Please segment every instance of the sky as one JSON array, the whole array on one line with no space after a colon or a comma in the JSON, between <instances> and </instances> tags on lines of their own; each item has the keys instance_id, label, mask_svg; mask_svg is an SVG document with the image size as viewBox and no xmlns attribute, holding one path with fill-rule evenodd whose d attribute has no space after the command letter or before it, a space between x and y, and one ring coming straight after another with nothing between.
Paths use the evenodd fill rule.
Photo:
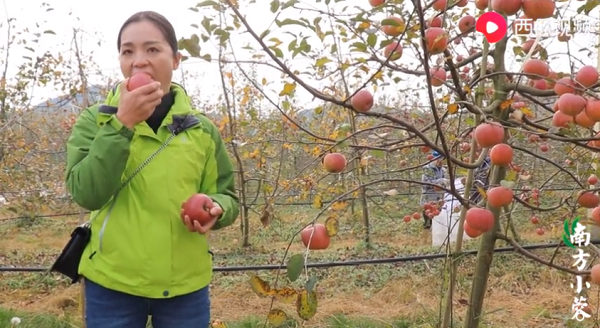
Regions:
<instances>
[{"instance_id":1,"label":"sky","mask_svg":"<svg viewBox=\"0 0 600 328\"><path fill-rule=\"evenodd\" d=\"M160 1L144 0L114 0L92 1L59 0L55 1L23 0L19 1L1 0L0 21L5 21L5 15L16 18L18 27L34 27L36 23L43 24L42 30L50 29L56 32L56 36L45 35L37 49L39 53L49 49L55 52L68 53L74 27L84 31L82 48L83 52L94 51L93 59L103 75L119 76L116 38L121 24L133 13L143 10L154 10L166 16L173 24L179 37L186 37L199 32L190 24L200 24L205 15L214 15L208 7L199 13L187 9L200 1L194 0ZM222 93L217 62L205 62L200 59L192 59L182 64L182 69L194 73L195 77L186 79L186 87L199 91L200 96L214 99ZM261 0L254 4L248 5L248 1L238 1L243 4L241 10L246 13L250 25L259 33L269 27L274 16L269 10L270 1ZM415 86L417 80L423 82L423 78L403 76L406 80L398 85L391 84L375 91L376 98L384 95L402 99L406 89ZM232 32L237 59L252 59L252 53L241 48L248 44L255 48L259 46L249 34L241 30ZM273 83L269 88L269 94L277 102L277 95L286 79L277 71L263 66L257 73L257 80L264 78ZM582 33L574 36L574 41L569 44L572 53L576 53L579 48L596 44L599 25L596 18L589 18L594 21L591 33ZM298 57L292 59L286 54L286 60L293 69L305 71L312 61ZM280 38L286 45L291 39L285 32L298 33L302 30L287 25L283 31L274 31L268 36ZM16 71L17 62L26 51L21 48L13 49L9 72L9 76ZM35 101L40 101L56 96L57 91L50 88L36 90ZM550 53L565 52L565 44L553 40L544 43ZM569 62L564 56L551 62L552 68L557 71L569 69ZM339 14L344 10L356 10L343 8L350 3L357 4L363 8L368 8L368 0L336 3L336 10ZM569 6L568 12L563 12L565 17L573 17L575 8L585 3L581 1L572 1L559 4ZM413 53L406 50L400 62L413 66L418 63ZM300 15L312 20L316 15L309 12L295 12L285 11L287 17L296 18ZM202 44L203 53L208 51L216 58L217 49L213 41ZM323 4L318 4L313 0L299 1L303 6L324 9ZM584 53L580 53L585 64L596 65L596 57L587 57ZM303 76L311 85L323 88L313 76ZM298 98L310 102L313 98L306 92L300 92ZM514 62L509 54L507 59L514 69L519 70L519 64ZM88 71L92 82L100 81L91 69ZM43 4L47 1L54 10L47 12ZM181 72L175 72L175 82L181 82ZM5 36L6 28L5 24L0 30L0 35ZM322 46L318 42L311 42L314 49ZM599 17L596 9L589 16ZM384 19L386 14L379 14L378 18ZM465 55L468 50L464 49L461 54ZM478 37L479 46L482 38Z\"/></svg>"}]
</instances>

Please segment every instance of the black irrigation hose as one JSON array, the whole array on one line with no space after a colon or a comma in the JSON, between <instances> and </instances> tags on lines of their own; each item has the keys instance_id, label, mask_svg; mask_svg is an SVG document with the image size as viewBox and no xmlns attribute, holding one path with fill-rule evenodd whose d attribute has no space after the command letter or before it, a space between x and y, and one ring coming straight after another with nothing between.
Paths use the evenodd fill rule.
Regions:
<instances>
[{"instance_id":1,"label":"black irrigation hose","mask_svg":"<svg viewBox=\"0 0 600 328\"><path fill-rule=\"evenodd\" d=\"M348 266L371 265L397 263L446 258L449 255L443 254L432 254L403 257L399 257L375 259L356 260L332 262L312 263L307 263L307 268L324 268ZM256 271L267 271L283 269L280 265L261 265L257 266L242 266L216 267L212 268L214 272L233 272ZM47 272L49 268L35 267L11 267L5 266L0 268L0 272ZM520 246L526 250L546 249L565 245L562 243L549 243L545 244L539 244ZM515 251L513 247L495 248L494 253L501 253ZM478 251L466 251L453 255L455 256L472 255L476 255ZM593 240L589 243L596 245L600 245L600 240Z\"/></svg>"}]
</instances>

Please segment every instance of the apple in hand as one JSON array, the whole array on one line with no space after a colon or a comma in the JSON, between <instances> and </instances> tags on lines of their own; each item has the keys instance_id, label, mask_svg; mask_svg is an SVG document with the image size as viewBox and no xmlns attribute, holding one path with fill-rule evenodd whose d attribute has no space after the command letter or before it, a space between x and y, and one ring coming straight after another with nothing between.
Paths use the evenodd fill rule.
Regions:
<instances>
[{"instance_id":1,"label":"apple in hand","mask_svg":"<svg viewBox=\"0 0 600 328\"><path fill-rule=\"evenodd\" d=\"M192 220L198 221L202 225L204 225L211 221L213 218L210 213L211 208L213 208L214 204L211 198L204 194L198 193L193 195L185 202L184 207L184 213Z\"/></svg>"},{"instance_id":2,"label":"apple in hand","mask_svg":"<svg viewBox=\"0 0 600 328\"><path fill-rule=\"evenodd\" d=\"M317 223L318 224L308 226L301 231L301 239L305 247L307 247L312 250L323 250L328 248L330 243L330 237L325 226L323 224ZM310 238L312 233L312 239ZM310 239L310 245L308 244Z\"/></svg>"},{"instance_id":3,"label":"apple in hand","mask_svg":"<svg viewBox=\"0 0 600 328\"><path fill-rule=\"evenodd\" d=\"M129 79L126 86L128 91L131 91L136 89L142 86L149 84L153 82L153 80L149 74L143 72L139 72L134 74L129 78Z\"/></svg>"}]
</instances>

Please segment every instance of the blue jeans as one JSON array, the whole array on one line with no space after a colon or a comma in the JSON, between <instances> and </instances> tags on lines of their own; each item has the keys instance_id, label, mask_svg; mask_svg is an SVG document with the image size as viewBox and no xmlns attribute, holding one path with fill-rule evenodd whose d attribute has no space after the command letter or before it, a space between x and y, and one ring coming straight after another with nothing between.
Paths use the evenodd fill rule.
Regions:
<instances>
[{"instance_id":1,"label":"blue jeans","mask_svg":"<svg viewBox=\"0 0 600 328\"><path fill-rule=\"evenodd\" d=\"M108 289L86 279L85 284L85 319L87 328L145 328L148 320L148 316L152 317L152 328L208 328L210 324L210 302L208 286L192 293L172 298L162 299L150 299L127 294Z\"/></svg>"}]
</instances>

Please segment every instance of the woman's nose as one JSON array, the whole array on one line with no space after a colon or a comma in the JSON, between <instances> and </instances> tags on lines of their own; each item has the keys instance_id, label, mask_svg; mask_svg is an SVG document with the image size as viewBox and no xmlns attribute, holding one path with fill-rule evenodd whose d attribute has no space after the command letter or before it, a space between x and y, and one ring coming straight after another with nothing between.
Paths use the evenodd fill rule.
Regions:
<instances>
[{"instance_id":1,"label":"woman's nose","mask_svg":"<svg viewBox=\"0 0 600 328\"><path fill-rule=\"evenodd\" d=\"M138 55L134 58L133 65L135 67L143 67L149 64L146 56L142 55Z\"/></svg>"}]
</instances>

